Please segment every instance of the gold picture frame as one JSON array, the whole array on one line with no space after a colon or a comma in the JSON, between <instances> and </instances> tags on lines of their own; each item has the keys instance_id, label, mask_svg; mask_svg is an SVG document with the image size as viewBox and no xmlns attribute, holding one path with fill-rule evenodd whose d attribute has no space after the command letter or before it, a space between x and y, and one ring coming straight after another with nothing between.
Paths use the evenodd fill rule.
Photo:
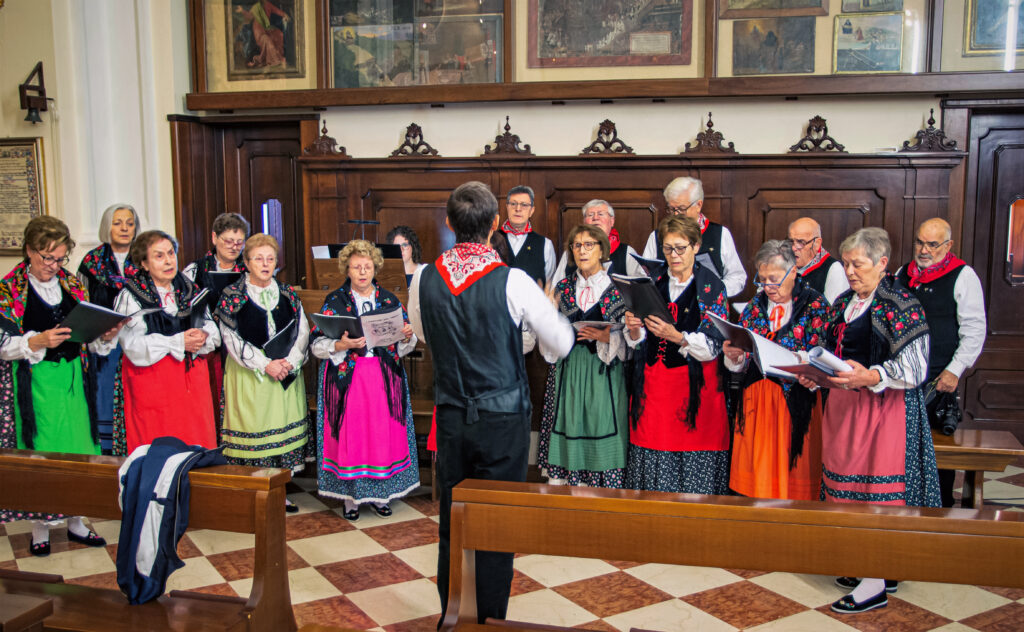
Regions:
<instances>
[{"instance_id":1,"label":"gold picture frame","mask_svg":"<svg viewBox=\"0 0 1024 632\"><path fill-rule=\"evenodd\" d=\"M982 56L1000 56L1006 54L1006 44L1005 40L1001 42L991 39L986 39L981 33L988 32L1006 33L1005 26L1001 29L989 27L996 24L998 19L1006 15L1007 0L965 0L965 11L963 57ZM1015 53L1017 55L1024 54L1024 40L1018 36ZM1024 22L1024 15L1017 14L1018 22ZM1017 31L1021 30L1020 24Z\"/></svg>"},{"instance_id":2,"label":"gold picture frame","mask_svg":"<svg viewBox=\"0 0 1024 632\"><path fill-rule=\"evenodd\" d=\"M0 138L0 191L0 198L3 202L0 206L0 255L20 256L25 226L35 217L47 214L45 167L42 138Z\"/></svg>"}]
</instances>

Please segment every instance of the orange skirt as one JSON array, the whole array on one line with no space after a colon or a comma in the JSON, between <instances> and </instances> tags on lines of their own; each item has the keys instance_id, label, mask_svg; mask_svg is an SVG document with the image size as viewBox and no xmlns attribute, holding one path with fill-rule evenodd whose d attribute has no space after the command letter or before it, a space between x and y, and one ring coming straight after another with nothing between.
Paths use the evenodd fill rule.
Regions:
<instances>
[{"instance_id":1,"label":"orange skirt","mask_svg":"<svg viewBox=\"0 0 1024 632\"><path fill-rule=\"evenodd\" d=\"M819 499L822 470L821 442L822 416L820 400L816 402L812 412L810 427L804 439L803 450L793 470L789 466L791 420L782 389L778 384L763 378L745 389L743 402L745 418L743 434L734 431L729 488L740 494L751 497L814 500Z\"/></svg>"}]
</instances>

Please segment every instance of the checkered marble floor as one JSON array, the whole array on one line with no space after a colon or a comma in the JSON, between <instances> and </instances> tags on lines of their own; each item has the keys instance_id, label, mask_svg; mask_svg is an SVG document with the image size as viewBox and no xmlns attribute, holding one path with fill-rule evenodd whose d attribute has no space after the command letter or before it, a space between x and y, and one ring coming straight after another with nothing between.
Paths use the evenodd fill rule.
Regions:
<instances>
[{"instance_id":1,"label":"checkered marble floor","mask_svg":"<svg viewBox=\"0 0 1024 632\"><path fill-rule=\"evenodd\" d=\"M1024 590L911 582L902 583L885 608L857 615L836 615L828 605L845 593L832 584L833 577L780 573L523 555L517 556L509 619L607 631L638 629L666 631L682 630L719 631L746 629L785 632L847 630L899 632L924 630L997 632L1024 630ZM434 631L440 609L435 583L438 508L424 492L392 504L394 516L383 520L365 507L358 522L342 519L340 503L311 493L316 481L300 476L291 483L289 497L301 510L287 517L288 560L292 602L299 625L317 622L353 628L394 632ZM120 522L95 520L92 527L109 541L106 549L91 549L67 541L64 527L51 531L52 555L37 559L29 554L30 522L0 524L0 568L62 574L68 582L116 589L115 556ZM225 595L248 595L251 585L253 536L193 529L184 536L178 551L187 565L170 576L168 589L198 590ZM1024 464L1024 460L991 477L984 488L987 501L1021 502L1024 497Z\"/></svg>"}]
</instances>

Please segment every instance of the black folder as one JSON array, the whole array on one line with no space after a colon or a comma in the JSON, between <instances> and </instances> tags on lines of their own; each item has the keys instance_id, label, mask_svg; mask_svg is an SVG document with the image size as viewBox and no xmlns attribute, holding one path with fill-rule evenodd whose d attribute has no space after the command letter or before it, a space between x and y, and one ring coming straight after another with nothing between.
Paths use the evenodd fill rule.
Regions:
<instances>
[{"instance_id":1,"label":"black folder","mask_svg":"<svg viewBox=\"0 0 1024 632\"><path fill-rule=\"evenodd\" d=\"M93 303L83 301L78 303L58 326L72 329L69 341L85 344L91 343L124 320L140 315L160 311L160 308L155 308L140 310L130 315L126 315Z\"/></svg>"},{"instance_id":2,"label":"black folder","mask_svg":"<svg viewBox=\"0 0 1024 632\"><path fill-rule=\"evenodd\" d=\"M297 326L297 319L292 319L285 327L280 330L263 345L262 349L264 353L269 359L273 360L285 358L291 350L292 344L292 336L293 332ZM286 390L296 378L297 374L293 372L280 381L281 386Z\"/></svg>"},{"instance_id":3,"label":"black folder","mask_svg":"<svg viewBox=\"0 0 1024 632\"><path fill-rule=\"evenodd\" d=\"M674 324L675 320L668 310L666 300L657 289L653 280L648 277L633 277L615 274L610 274L611 280L622 295L628 311L632 312L635 316L642 319L651 316L656 316L667 323Z\"/></svg>"},{"instance_id":4,"label":"black folder","mask_svg":"<svg viewBox=\"0 0 1024 632\"><path fill-rule=\"evenodd\" d=\"M328 338L335 340L341 339L347 330L350 338L361 338L364 334L359 317L344 315L328 315L315 313L309 316L319 330Z\"/></svg>"},{"instance_id":5,"label":"black folder","mask_svg":"<svg viewBox=\"0 0 1024 632\"><path fill-rule=\"evenodd\" d=\"M208 288L214 297L219 297L225 288L240 279L243 273L231 271L215 271L209 272L206 275L209 280Z\"/></svg>"}]
</instances>

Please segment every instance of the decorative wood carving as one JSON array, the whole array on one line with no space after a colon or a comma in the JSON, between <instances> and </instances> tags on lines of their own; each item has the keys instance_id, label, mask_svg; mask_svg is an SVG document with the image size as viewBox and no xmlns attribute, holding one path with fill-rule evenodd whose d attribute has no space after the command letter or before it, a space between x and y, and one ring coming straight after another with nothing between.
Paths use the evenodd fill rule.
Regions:
<instances>
[{"instance_id":1,"label":"decorative wood carving","mask_svg":"<svg viewBox=\"0 0 1024 632\"><path fill-rule=\"evenodd\" d=\"M805 137L789 148L789 153L797 153L801 151L816 152L821 152L834 151L842 153L847 153L843 145L838 143L835 139L829 136L827 127L826 120L817 114L814 118L810 119L807 129Z\"/></svg>"},{"instance_id":2,"label":"decorative wood carving","mask_svg":"<svg viewBox=\"0 0 1024 632\"><path fill-rule=\"evenodd\" d=\"M919 151L923 152L940 151L957 151L957 144L956 140L946 138L945 134L942 129L933 127L935 123L934 114L934 109L932 108L927 122L928 126L926 129L920 130L916 133L916 144L911 146L910 141L904 141L901 152L912 152Z\"/></svg>"},{"instance_id":3,"label":"decorative wood carving","mask_svg":"<svg viewBox=\"0 0 1024 632\"><path fill-rule=\"evenodd\" d=\"M310 145L303 149L304 155L324 156L349 157L346 152L346 148L342 146L338 150L336 140L327 134L326 121L324 121L321 131L321 135Z\"/></svg>"},{"instance_id":4,"label":"decorative wood carving","mask_svg":"<svg viewBox=\"0 0 1024 632\"><path fill-rule=\"evenodd\" d=\"M684 146L684 151L680 154L691 153L726 153L733 154L737 153L734 147L734 142L729 142L726 146L724 143L724 135L720 132L713 129L712 113L709 111L708 117L706 125L707 131L697 133L696 143L692 146L688 141Z\"/></svg>"},{"instance_id":5,"label":"decorative wood carving","mask_svg":"<svg viewBox=\"0 0 1024 632\"><path fill-rule=\"evenodd\" d=\"M517 155L534 155L531 150L529 144L525 144L522 148L518 147L521 141L519 136L510 133L509 116L506 116L506 123L504 127L504 133L495 137L495 147L493 150L488 143L484 148L484 155L508 154Z\"/></svg>"},{"instance_id":6,"label":"decorative wood carving","mask_svg":"<svg viewBox=\"0 0 1024 632\"><path fill-rule=\"evenodd\" d=\"M635 155L632 148L624 143L617 135L617 131L615 123L608 119L606 119L600 123L596 139L588 146L581 151L580 156L591 154L612 154Z\"/></svg>"},{"instance_id":7,"label":"decorative wood carving","mask_svg":"<svg viewBox=\"0 0 1024 632\"><path fill-rule=\"evenodd\" d=\"M404 142L389 155L393 157L439 156L438 151L423 140L422 129L417 123L411 123L407 128Z\"/></svg>"}]
</instances>

